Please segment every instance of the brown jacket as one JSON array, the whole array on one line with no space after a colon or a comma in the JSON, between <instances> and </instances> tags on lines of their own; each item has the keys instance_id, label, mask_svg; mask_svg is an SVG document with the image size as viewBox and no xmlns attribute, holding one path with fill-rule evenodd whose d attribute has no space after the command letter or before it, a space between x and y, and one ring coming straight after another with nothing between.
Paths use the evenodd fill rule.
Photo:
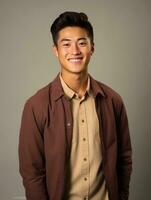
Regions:
<instances>
[{"instance_id":1,"label":"brown jacket","mask_svg":"<svg viewBox=\"0 0 151 200\"><path fill-rule=\"evenodd\" d=\"M39 91L26 102L23 113L20 132L19 147L19 154L20 172L23 178L23 183L25 187L27 200L63 200L66 181L66 177L67 165L70 154L72 135L73 121L72 117L71 104L70 100L65 97L60 81L59 75L55 80L47 86ZM95 80L91 76L91 88L95 99L97 112L100 124L102 142L103 162L103 167L104 175L109 193L109 200L128 200L130 176L132 167L131 150L131 145L128 124L125 108L120 96L110 88Z\"/></svg>"}]
</instances>

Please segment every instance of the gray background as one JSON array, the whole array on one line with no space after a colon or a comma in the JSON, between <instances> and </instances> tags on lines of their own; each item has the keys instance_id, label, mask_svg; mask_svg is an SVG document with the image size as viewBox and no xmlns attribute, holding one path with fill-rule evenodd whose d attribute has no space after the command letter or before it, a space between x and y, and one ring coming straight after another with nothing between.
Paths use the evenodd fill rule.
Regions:
<instances>
[{"instance_id":1,"label":"gray background","mask_svg":"<svg viewBox=\"0 0 151 200\"><path fill-rule=\"evenodd\" d=\"M151 200L151 194L150 192L151 180L150 170L151 166L150 143L151 106L151 10L151 1L147 0L89 0L78 0L74 1L68 0L61 1L41 0L0 0L0 114L0 200L15 200L24 199L24 191L18 169L18 141L20 122L23 106L27 98L29 97L39 89L48 83L55 77L59 70L59 65L51 50L52 46L51 37L49 33L49 27L55 17L63 11L68 10L82 11L87 13L94 27L95 37L95 53L89 66L90 72L94 77L110 86L120 93L124 100L126 106L129 119L133 149L133 172L130 193L130 200Z\"/></svg>"}]
</instances>

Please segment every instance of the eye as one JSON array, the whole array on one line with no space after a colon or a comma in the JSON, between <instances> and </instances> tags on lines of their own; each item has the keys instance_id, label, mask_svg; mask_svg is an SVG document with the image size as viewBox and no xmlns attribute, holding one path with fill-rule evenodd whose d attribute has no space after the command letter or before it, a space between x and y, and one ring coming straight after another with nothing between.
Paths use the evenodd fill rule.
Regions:
<instances>
[{"instance_id":1,"label":"eye","mask_svg":"<svg viewBox=\"0 0 151 200\"><path fill-rule=\"evenodd\" d=\"M66 42L67 43L63 43L62 46L65 47L69 47L70 45L70 43Z\"/></svg>"},{"instance_id":2,"label":"eye","mask_svg":"<svg viewBox=\"0 0 151 200\"><path fill-rule=\"evenodd\" d=\"M85 41L80 41L79 43L80 47L81 45L82 47L87 45L87 42Z\"/></svg>"}]
</instances>

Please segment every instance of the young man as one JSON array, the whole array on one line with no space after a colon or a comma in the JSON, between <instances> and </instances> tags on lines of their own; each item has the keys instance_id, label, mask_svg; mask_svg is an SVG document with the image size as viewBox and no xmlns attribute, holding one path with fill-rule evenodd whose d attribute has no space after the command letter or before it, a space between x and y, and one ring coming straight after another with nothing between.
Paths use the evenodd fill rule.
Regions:
<instances>
[{"instance_id":1,"label":"young man","mask_svg":"<svg viewBox=\"0 0 151 200\"><path fill-rule=\"evenodd\" d=\"M40 90L26 102L23 113L20 132L19 149L20 172L23 178L23 182L25 187L27 200L124 200L128 200L130 176L132 167L131 152L131 145L127 117L124 105L119 95L110 88L103 84L93 79L88 73L88 65L94 50L93 33L93 29L85 13L65 12L58 17L51 26L51 31L54 43L53 49L59 61L61 69L56 79L44 88Z\"/></svg>"}]
</instances>

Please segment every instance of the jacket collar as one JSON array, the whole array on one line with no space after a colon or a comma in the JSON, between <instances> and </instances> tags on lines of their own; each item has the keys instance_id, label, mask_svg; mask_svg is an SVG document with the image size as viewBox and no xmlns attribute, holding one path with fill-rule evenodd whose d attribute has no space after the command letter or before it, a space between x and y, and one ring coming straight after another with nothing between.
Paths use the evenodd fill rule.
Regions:
<instances>
[{"instance_id":1,"label":"jacket collar","mask_svg":"<svg viewBox=\"0 0 151 200\"><path fill-rule=\"evenodd\" d=\"M90 86L92 90L93 96L95 97L99 94L103 97L105 97L105 95L104 91L102 87L102 84L94 79L91 75L90 77Z\"/></svg>"},{"instance_id":2,"label":"jacket collar","mask_svg":"<svg viewBox=\"0 0 151 200\"><path fill-rule=\"evenodd\" d=\"M55 100L57 100L63 96L64 96L64 92L62 87L59 75L59 73L52 83L52 98ZM103 97L105 97L105 94L101 86L101 83L100 83L94 79L90 76L90 85L94 98L99 94Z\"/></svg>"}]
</instances>

